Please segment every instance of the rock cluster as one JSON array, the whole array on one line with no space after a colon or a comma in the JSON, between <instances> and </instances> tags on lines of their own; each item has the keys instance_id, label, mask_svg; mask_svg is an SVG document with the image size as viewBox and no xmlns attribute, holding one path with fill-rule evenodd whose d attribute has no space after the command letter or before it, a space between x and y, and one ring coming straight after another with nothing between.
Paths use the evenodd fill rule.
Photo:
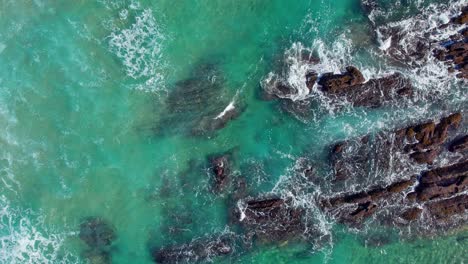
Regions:
<instances>
[{"instance_id":1,"label":"rock cluster","mask_svg":"<svg viewBox=\"0 0 468 264\"><path fill-rule=\"evenodd\" d=\"M468 6L464 6L460 15L451 19L449 23L457 25L464 25L465 27L459 33L452 36L447 40L442 43L442 49L435 50L434 54L439 60L444 61L453 65L449 67L449 71L458 71L457 77L460 78L468 79L468 14Z\"/></svg>"},{"instance_id":2,"label":"rock cluster","mask_svg":"<svg viewBox=\"0 0 468 264\"><path fill-rule=\"evenodd\" d=\"M313 91L315 85L317 84L318 89L322 91L333 103L348 102L353 106L360 107L379 107L388 102L393 101L399 98L407 97L411 97L413 93L413 88L411 82L400 73L396 73L386 76L366 81L362 73L355 66L347 66L345 72L337 74L329 72L320 74L313 70L308 71L304 77L306 86L309 90L309 93ZM278 81L275 79L268 82L269 94L268 99L279 98L291 98L298 91L283 81ZM306 101L310 98L305 98L301 101ZM272 89L270 86L274 86Z\"/></svg>"},{"instance_id":3,"label":"rock cluster","mask_svg":"<svg viewBox=\"0 0 468 264\"><path fill-rule=\"evenodd\" d=\"M363 223L365 219L371 217L379 211L386 208L390 204L394 207L402 208L395 215L408 222L419 219L424 210L431 218L440 224L448 224L450 217L457 215L464 214L468 206L468 202L467 195L462 193L468 189L468 159L459 163L423 172L418 181L413 176L408 180L397 182L385 187L372 187L365 191L349 193L335 197L328 198L321 201L321 207L342 222L354 225Z\"/></svg>"},{"instance_id":4,"label":"rock cluster","mask_svg":"<svg viewBox=\"0 0 468 264\"><path fill-rule=\"evenodd\" d=\"M446 224L451 216L463 214L468 206L466 195L462 194L468 189L468 158L466 154L467 136L456 136L456 132L462 121L462 116L459 112L442 118L439 122L431 121L414 125L388 133L380 133L373 139L370 135L354 140L350 140L336 144L332 148L330 160L335 176L335 181L345 181L351 176L359 178L359 174L372 173L371 167L385 168L392 153L401 152L403 156L399 157L392 165L397 171L402 172L399 166L407 166L412 162L418 164L433 164L434 160L443 152L447 151L461 153L462 157L451 164L437 167L420 173L419 177L408 175L409 179L394 183L385 187L379 186L371 187L364 191L348 193L334 197L330 197L321 201L321 207L341 221L350 224L360 224L367 218L374 215L382 209L387 208L389 204L398 205L395 214L407 222L419 219L423 211L439 224ZM405 162L398 164L405 156L409 159Z\"/></svg>"},{"instance_id":5,"label":"rock cluster","mask_svg":"<svg viewBox=\"0 0 468 264\"><path fill-rule=\"evenodd\" d=\"M461 122L462 117L460 113L456 113L443 118L438 122L433 121L425 122L390 132L381 132L374 136L368 135L357 139L353 139L338 143L331 147L330 161L335 177L335 181L341 181L349 178L349 176L358 177L364 177L373 172L371 167L377 167L381 170L385 171L391 167L395 170L408 166L408 163L423 164L432 164L438 156L444 149L450 132L454 133L459 126ZM455 140L449 148L459 149L462 144ZM395 160L390 165L391 155L399 153L401 158Z\"/></svg>"},{"instance_id":6,"label":"rock cluster","mask_svg":"<svg viewBox=\"0 0 468 264\"><path fill-rule=\"evenodd\" d=\"M368 217L372 216L379 209L383 208L388 200L392 198L392 196L399 195L404 191L411 187L415 183L415 179L410 179L397 182L385 187L376 186L364 191L354 193L350 193L336 197L325 199L321 201L321 207L325 210L333 213L342 222L354 224L360 224Z\"/></svg>"},{"instance_id":7,"label":"rock cluster","mask_svg":"<svg viewBox=\"0 0 468 264\"><path fill-rule=\"evenodd\" d=\"M372 79L364 83L364 78L360 72L355 67L347 67L347 71L346 73L334 75L329 73L322 76L318 83L322 85L321 90L329 97L333 100L345 101L349 102L356 107L380 107L386 102L405 97L411 97L413 93L413 88L410 81L401 74L396 73L383 77L375 79Z\"/></svg>"}]
</instances>

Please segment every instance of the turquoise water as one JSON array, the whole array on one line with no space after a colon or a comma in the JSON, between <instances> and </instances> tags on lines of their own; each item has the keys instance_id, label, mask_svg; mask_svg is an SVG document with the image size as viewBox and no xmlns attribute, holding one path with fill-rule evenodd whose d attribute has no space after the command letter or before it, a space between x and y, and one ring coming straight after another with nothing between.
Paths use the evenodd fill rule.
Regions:
<instances>
[{"instance_id":1,"label":"turquoise water","mask_svg":"<svg viewBox=\"0 0 468 264\"><path fill-rule=\"evenodd\" d=\"M23 0L13 1L1 0L0 8L0 263L86 263L86 246L78 237L80 223L87 217L102 217L115 227L117 238L112 249L112 263L152 263L149 248L188 242L197 237L234 231L228 220L228 195L212 193L206 157L231 150L235 158L234 173L245 178L251 196L267 192L287 193L294 180L294 168L300 158L311 158L319 167L325 160L325 147L338 140L386 128L442 112L466 109L466 85L450 78L433 80L433 69L429 67L416 70L393 64L381 54L372 39L372 30L358 0L323 0L165 1L82 0L70 1ZM407 72L415 82L420 100L411 107L386 107L379 109L330 109L322 101L317 111L307 117L296 117L285 111L278 101L261 101L261 82L269 72L280 72L285 57L298 43L317 52L332 71L350 64L358 65L368 77L395 70ZM324 221L323 230L334 238L323 245L296 242L256 246L250 250L237 252L232 257L213 259L215 263L460 263L466 260L468 244L465 230L433 237L400 236L397 229L383 246L370 246L363 242L375 235L375 230L360 232ZM243 113L221 130L194 135L194 120L205 113L220 113L232 101ZM200 96L201 104L190 102L194 98L180 89L180 81L193 77L216 91ZM418 12L432 2L447 3L451 1L403 1L418 7L395 15L399 19ZM172 112L168 99L181 104L194 104L187 112Z\"/></svg>"}]
</instances>

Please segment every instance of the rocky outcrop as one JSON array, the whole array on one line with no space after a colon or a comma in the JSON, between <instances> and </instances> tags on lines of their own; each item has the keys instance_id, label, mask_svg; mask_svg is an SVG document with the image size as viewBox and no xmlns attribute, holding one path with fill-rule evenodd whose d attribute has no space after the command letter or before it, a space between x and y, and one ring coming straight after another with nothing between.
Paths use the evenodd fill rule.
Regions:
<instances>
[{"instance_id":1,"label":"rocky outcrop","mask_svg":"<svg viewBox=\"0 0 468 264\"><path fill-rule=\"evenodd\" d=\"M378 167L381 172L390 169L398 170L408 165L404 158L408 159L410 163L421 164L432 164L442 151L444 150L449 134L455 132L459 126L462 120L462 116L459 112L443 118L438 122L432 121L426 122L390 132L382 132L378 133L374 136L368 135L361 138L353 139L337 143L331 147L330 158L330 163L335 177L335 181L342 181L348 179L351 174L354 177L365 177L366 175L373 174L372 167ZM395 153L399 153L402 157L394 160L392 164L388 162Z\"/></svg>"},{"instance_id":2,"label":"rocky outcrop","mask_svg":"<svg viewBox=\"0 0 468 264\"><path fill-rule=\"evenodd\" d=\"M157 263L197 263L204 262L212 258L231 254L233 251L234 241L232 237L228 236L221 236L213 239L209 238L199 239L187 244L166 247L152 250L152 258Z\"/></svg>"},{"instance_id":3,"label":"rocky outcrop","mask_svg":"<svg viewBox=\"0 0 468 264\"><path fill-rule=\"evenodd\" d=\"M357 84L349 86L346 84L341 87L336 87L331 90L325 90L333 92L326 92L327 95L334 100L346 101L351 103L354 107L380 107L385 103L400 98L411 97L413 93L413 88L410 81L402 75L397 73L388 76L376 79L372 79L365 83Z\"/></svg>"},{"instance_id":4,"label":"rocky outcrop","mask_svg":"<svg viewBox=\"0 0 468 264\"><path fill-rule=\"evenodd\" d=\"M454 152L463 152L467 150L468 150L468 135L466 135L455 139L450 143L449 147L449 151Z\"/></svg>"},{"instance_id":5,"label":"rocky outcrop","mask_svg":"<svg viewBox=\"0 0 468 264\"><path fill-rule=\"evenodd\" d=\"M403 191L407 190L414 185L416 180L413 177L412 179L400 181L385 187L376 186L364 191L354 193L350 193L322 200L321 203L321 207L325 210L330 212L338 218L342 222L353 224L360 224L367 218L373 215L379 209L383 208L385 203L394 196L398 195L401 196Z\"/></svg>"},{"instance_id":6,"label":"rocky outcrop","mask_svg":"<svg viewBox=\"0 0 468 264\"><path fill-rule=\"evenodd\" d=\"M459 78L468 79L468 27L466 27L457 34L452 36L446 40L441 43L441 48L434 51L435 58L453 65L449 67L449 71L458 71L457 77ZM457 25L468 25L468 6L465 6L461 11L461 15L451 18L450 23Z\"/></svg>"},{"instance_id":7,"label":"rocky outcrop","mask_svg":"<svg viewBox=\"0 0 468 264\"><path fill-rule=\"evenodd\" d=\"M456 164L423 172L420 177L418 186L415 189L415 191L408 194L408 199L415 200L418 202L423 202L436 199L449 197L461 193L467 189L468 189L468 160Z\"/></svg>"},{"instance_id":8,"label":"rocky outcrop","mask_svg":"<svg viewBox=\"0 0 468 264\"><path fill-rule=\"evenodd\" d=\"M101 218L93 217L94 218L89 218L80 224L80 231L79 236L81 240L87 244L88 248L83 254L93 263L111 263L111 247L113 242L116 238L115 230L111 225Z\"/></svg>"},{"instance_id":9,"label":"rocky outcrop","mask_svg":"<svg viewBox=\"0 0 468 264\"><path fill-rule=\"evenodd\" d=\"M352 66L346 67L346 72L340 74L326 73L321 76L319 80L318 84L321 85L321 90L325 91L325 92L334 94L338 93L351 86L362 84L365 80L361 72L356 68Z\"/></svg>"},{"instance_id":10,"label":"rocky outcrop","mask_svg":"<svg viewBox=\"0 0 468 264\"><path fill-rule=\"evenodd\" d=\"M426 208L428 210L432 217L439 221L439 222L450 221L450 218L456 215L461 215L465 213L468 208L468 195L464 194L447 199L435 201L427 204Z\"/></svg>"},{"instance_id":11,"label":"rocky outcrop","mask_svg":"<svg viewBox=\"0 0 468 264\"><path fill-rule=\"evenodd\" d=\"M299 236L304 230L304 225L302 220L303 214L302 210L292 206L289 201L286 201L280 198L259 198L245 201L244 207L237 209L238 223L244 228L247 233L261 241L266 242L275 242L282 241Z\"/></svg>"},{"instance_id":12,"label":"rocky outcrop","mask_svg":"<svg viewBox=\"0 0 468 264\"><path fill-rule=\"evenodd\" d=\"M457 215L464 214L468 205L466 195L462 194L468 189L468 160L454 164L423 172L420 176L418 181L414 176L410 179L394 183L385 187L372 187L365 191L349 193L321 200L321 208L336 218L341 222L352 225L360 224L364 223L366 219L372 216L381 210L388 209L390 205L397 209L396 215L408 223L419 219L423 211L427 211L429 215L433 216L433 220L437 221L441 224L446 224L449 217Z\"/></svg>"}]
</instances>

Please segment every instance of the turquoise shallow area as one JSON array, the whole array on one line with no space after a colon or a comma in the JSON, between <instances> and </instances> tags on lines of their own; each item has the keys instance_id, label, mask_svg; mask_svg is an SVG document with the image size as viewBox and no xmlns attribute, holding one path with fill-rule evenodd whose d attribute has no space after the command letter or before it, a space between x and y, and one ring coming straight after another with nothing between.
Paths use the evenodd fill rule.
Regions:
<instances>
[{"instance_id":1,"label":"turquoise shallow area","mask_svg":"<svg viewBox=\"0 0 468 264\"><path fill-rule=\"evenodd\" d=\"M252 195L272 191L289 175L298 158L308 155L320 162L325 158L324 147L337 140L396 125L419 117L410 109L349 109L340 113L323 111L303 122L283 111L277 102L260 100L260 82L269 72L278 70L286 52L297 41L309 46L319 40L331 47L344 36L351 36L356 45L349 51L352 61L361 66L382 67L381 57L367 54L371 47L368 21L361 9L359 0L195 0L113 0L69 0L59 1L37 0L0 0L0 263L86 263L84 243L78 237L79 225L86 217L95 216L108 220L115 228L118 237L112 249L112 263L152 263L149 248L188 242L193 238L229 231L226 197L213 194L205 163L209 155L232 151L236 159L236 173L245 177ZM288 243L257 247L228 259L212 259L217 263L460 263L466 260L468 244L466 230L433 238L397 238L380 247L366 246L361 235L333 225L333 242L318 249L309 244ZM210 105L221 101L226 107L232 99L243 113L220 131L199 136L191 135L181 115L171 115L166 99L177 87L179 81L194 77L194 69L204 64L217 68L214 82L220 82L219 97L206 100ZM427 104L425 115L466 107L466 101L457 94L446 93L438 107ZM179 97L182 103L192 99L187 95ZM168 123L159 122L167 116L173 116Z\"/></svg>"}]
</instances>

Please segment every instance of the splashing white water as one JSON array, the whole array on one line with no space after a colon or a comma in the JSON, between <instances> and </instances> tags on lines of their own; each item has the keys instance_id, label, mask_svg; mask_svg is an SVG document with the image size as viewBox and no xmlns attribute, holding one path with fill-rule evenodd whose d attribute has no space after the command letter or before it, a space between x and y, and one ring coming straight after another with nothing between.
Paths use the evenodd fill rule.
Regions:
<instances>
[{"instance_id":1,"label":"splashing white water","mask_svg":"<svg viewBox=\"0 0 468 264\"><path fill-rule=\"evenodd\" d=\"M74 234L61 234L52 232L48 230L44 226L42 217L38 214L34 213L30 210L21 210L11 207L5 196L0 196L0 263L22 264L33 263L76 263L79 261L77 257L70 253L63 250L63 244L66 237Z\"/></svg>"},{"instance_id":2,"label":"splashing white water","mask_svg":"<svg viewBox=\"0 0 468 264\"><path fill-rule=\"evenodd\" d=\"M161 72L164 67L162 56L162 43L166 38L152 13L151 9L144 9L140 16L136 17L135 22L131 27L120 31L114 32L109 36L109 44L111 51L115 53L117 57L121 59L128 76L134 79L141 79L145 80L145 85L141 85L137 86L138 89L151 90L160 90L164 88L164 76Z\"/></svg>"}]
</instances>

